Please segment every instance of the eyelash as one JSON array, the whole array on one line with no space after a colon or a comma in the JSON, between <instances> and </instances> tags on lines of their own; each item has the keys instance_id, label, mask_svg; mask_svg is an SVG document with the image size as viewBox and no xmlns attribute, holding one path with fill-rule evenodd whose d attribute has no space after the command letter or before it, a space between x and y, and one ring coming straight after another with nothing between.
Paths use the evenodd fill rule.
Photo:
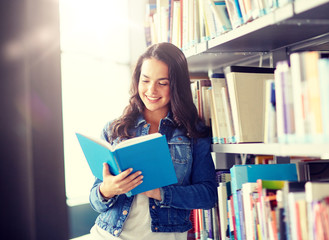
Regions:
<instances>
[{"instance_id":1,"label":"eyelash","mask_svg":"<svg viewBox=\"0 0 329 240\"><path fill-rule=\"evenodd\" d=\"M166 86L170 83L163 83L159 82L158 84L162 86ZM150 81L148 80L142 80L142 82L147 83Z\"/></svg>"}]
</instances>

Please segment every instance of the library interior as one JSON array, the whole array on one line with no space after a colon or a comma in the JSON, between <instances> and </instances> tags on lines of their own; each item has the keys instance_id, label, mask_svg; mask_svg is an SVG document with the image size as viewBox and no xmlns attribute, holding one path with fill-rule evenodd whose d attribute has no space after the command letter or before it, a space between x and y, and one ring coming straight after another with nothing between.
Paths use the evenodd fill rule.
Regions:
<instances>
[{"instance_id":1,"label":"library interior","mask_svg":"<svg viewBox=\"0 0 329 240\"><path fill-rule=\"evenodd\" d=\"M119 116L129 101L128 89L137 59L149 46L164 42L173 44L183 52L187 60L192 98L199 117L211 132L211 157L216 170L217 202L212 209L191 209L188 220L193 226L187 233L187 240L308 240L329 239L329 4L328 0L121 0L13 0L0 2L0 43L1 105L4 112L0 119L2 141L0 156L1 212L0 239L49 240L88 240L98 214L90 205L89 194L95 178L90 170L75 133L81 131L98 138L106 122Z\"/></svg>"}]
</instances>

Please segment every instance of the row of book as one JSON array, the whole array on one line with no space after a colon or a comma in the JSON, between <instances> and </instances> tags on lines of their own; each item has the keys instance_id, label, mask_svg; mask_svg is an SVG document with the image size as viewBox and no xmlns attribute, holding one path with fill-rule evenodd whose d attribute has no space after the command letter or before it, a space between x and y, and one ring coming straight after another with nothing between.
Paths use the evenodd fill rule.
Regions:
<instances>
[{"instance_id":1,"label":"row of book","mask_svg":"<svg viewBox=\"0 0 329 240\"><path fill-rule=\"evenodd\" d=\"M236 165L229 170L230 178L224 177L228 181L218 182L218 204L215 208L208 210L193 210L194 226L194 235L191 230L189 239L222 239L253 240L257 239L268 240L279 240L289 239L294 240L307 239L312 240L329 238L329 182L299 181L298 180L295 164L262 164L260 165ZM224 171L219 171L223 174L229 174Z\"/></svg>"},{"instance_id":2,"label":"row of book","mask_svg":"<svg viewBox=\"0 0 329 240\"><path fill-rule=\"evenodd\" d=\"M329 58L323 57L319 52L313 51L291 53L288 60L277 63L276 68L229 66L224 69L224 73L215 73L207 78L193 80L191 84L192 94L200 116L208 126L212 126L213 138L213 143L243 143L247 142L284 143L325 143L329 142L329 119L329 78Z\"/></svg>"},{"instance_id":3,"label":"row of book","mask_svg":"<svg viewBox=\"0 0 329 240\"><path fill-rule=\"evenodd\" d=\"M146 40L147 46L159 42L170 42L184 50L189 48L199 43L209 40L238 27L257 18L267 14L277 8L283 6L293 0L150 0L147 5L145 26Z\"/></svg>"},{"instance_id":4,"label":"row of book","mask_svg":"<svg viewBox=\"0 0 329 240\"><path fill-rule=\"evenodd\" d=\"M213 143L231 143L254 142L263 142L264 140L264 94L264 82L269 79L274 79L274 68L249 67L241 66L229 66L224 69L224 74L220 73L215 73L208 79L201 79L195 80L191 83L192 93L201 118L204 120L207 125L212 127Z\"/></svg>"},{"instance_id":5,"label":"row of book","mask_svg":"<svg viewBox=\"0 0 329 240\"><path fill-rule=\"evenodd\" d=\"M329 122L329 98L328 94L329 88L329 58L322 58L320 53L316 51L309 51L290 54L290 60L278 62L275 72L275 80L270 83L268 94L267 105L270 98L276 97L275 112L272 104L269 108L272 112L265 116L268 120L269 124L267 124L268 134L265 140L268 142L275 142L276 140L281 143L320 143L329 141L329 127L327 123ZM276 133L269 129L274 127L276 120Z\"/></svg>"}]
</instances>

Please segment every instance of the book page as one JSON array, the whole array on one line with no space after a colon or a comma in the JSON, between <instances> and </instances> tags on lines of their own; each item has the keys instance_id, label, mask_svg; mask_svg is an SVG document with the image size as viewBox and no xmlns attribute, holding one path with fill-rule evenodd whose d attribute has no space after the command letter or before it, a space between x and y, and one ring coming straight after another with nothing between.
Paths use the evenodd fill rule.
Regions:
<instances>
[{"instance_id":1,"label":"book page","mask_svg":"<svg viewBox=\"0 0 329 240\"><path fill-rule=\"evenodd\" d=\"M114 151L114 149L112 145L110 143L103 139L99 138L97 138L90 136L80 133L76 133L78 134L85 137L86 138L87 138L92 141L108 149L112 152Z\"/></svg>"},{"instance_id":2,"label":"book page","mask_svg":"<svg viewBox=\"0 0 329 240\"><path fill-rule=\"evenodd\" d=\"M150 134L133 138L120 142L115 148L116 149L117 149L129 146L142 142L156 138L163 136L159 133L152 133L154 134Z\"/></svg>"}]
</instances>

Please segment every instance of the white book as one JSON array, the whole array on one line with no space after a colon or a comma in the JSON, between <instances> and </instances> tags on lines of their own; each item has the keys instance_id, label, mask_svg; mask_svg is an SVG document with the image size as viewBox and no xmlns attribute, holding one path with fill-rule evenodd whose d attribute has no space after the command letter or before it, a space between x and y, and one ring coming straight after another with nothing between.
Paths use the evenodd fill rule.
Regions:
<instances>
[{"instance_id":1,"label":"white book","mask_svg":"<svg viewBox=\"0 0 329 240\"><path fill-rule=\"evenodd\" d=\"M217 74L213 74L211 78L210 78L212 86L212 96L214 100L214 110L213 108L214 116L214 120L213 125L216 125L217 133L218 138L219 136L219 142L221 143L225 143L227 142L230 136L228 131L224 108L224 103L222 99L222 93L221 88L226 86L226 81L224 76L222 75Z\"/></svg>"},{"instance_id":2,"label":"white book","mask_svg":"<svg viewBox=\"0 0 329 240\"><path fill-rule=\"evenodd\" d=\"M329 182L307 182L305 185L306 202L307 202L308 223L309 229L308 228L309 236L309 240L315 240L314 237L314 231L315 227L314 222L314 212L312 206L313 201L318 201L327 196L329 196Z\"/></svg>"},{"instance_id":3,"label":"white book","mask_svg":"<svg viewBox=\"0 0 329 240\"><path fill-rule=\"evenodd\" d=\"M270 68L244 67L240 66L232 66L224 68L224 72L226 77L228 91L231 107L234 128L236 140L237 143L248 142L264 142L264 90L263 92L264 86L266 80L274 78L274 69Z\"/></svg>"},{"instance_id":4,"label":"white book","mask_svg":"<svg viewBox=\"0 0 329 240\"><path fill-rule=\"evenodd\" d=\"M255 239L255 235L254 228L255 230L254 221L253 211L252 207L251 196L252 193L257 192L257 183L252 182L249 182L242 184L242 189L243 205L245 225L246 236L246 240L251 240Z\"/></svg>"},{"instance_id":5,"label":"white book","mask_svg":"<svg viewBox=\"0 0 329 240\"><path fill-rule=\"evenodd\" d=\"M228 226L228 218L227 199L227 194L226 183L219 183L218 190L218 201L219 217L220 229L220 233L221 239L226 239L226 233Z\"/></svg>"},{"instance_id":6,"label":"white book","mask_svg":"<svg viewBox=\"0 0 329 240\"><path fill-rule=\"evenodd\" d=\"M303 113L304 111L304 105L307 103L302 99L305 99L304 91L305 87L304 74L302 68L302 58L300 54L301 53L292 53L290 56L290 64L292 80L293 100L294 104L295 134L295 138L298 143L301 143L306 141L306 140L305 117Z\"/></svg>"},{"instance_id":7,"label":"white book","mask_svg":"<svg viewBox=\"0 0 329 240\"><path fill-rule=\"evenodd\" d=\"M297 232L299 228L300 230L300 226L298 226L299 222L299 221L296 208L297 201L304 199L305 199L305 192L291 192L289 193L288 194L288 199L289 217L289 224L291 236L291 240L298 240L298 234Z\"/></svg>"},{"instance_id":8,"label":"white book","mask_svg":"<svg viewBox=\"0 0 329 240\"><path fill-rule=\"evenodd\" d=\"M236 135L234 130L232 113L231 108L230 100L229 99L227 87L222 87L221 90L222 94L222 99L224 108L224 112L225 116L226 127L228 131L228 136L229 138L228 143L236 143Z\"/></svg>"}]
</instances>

